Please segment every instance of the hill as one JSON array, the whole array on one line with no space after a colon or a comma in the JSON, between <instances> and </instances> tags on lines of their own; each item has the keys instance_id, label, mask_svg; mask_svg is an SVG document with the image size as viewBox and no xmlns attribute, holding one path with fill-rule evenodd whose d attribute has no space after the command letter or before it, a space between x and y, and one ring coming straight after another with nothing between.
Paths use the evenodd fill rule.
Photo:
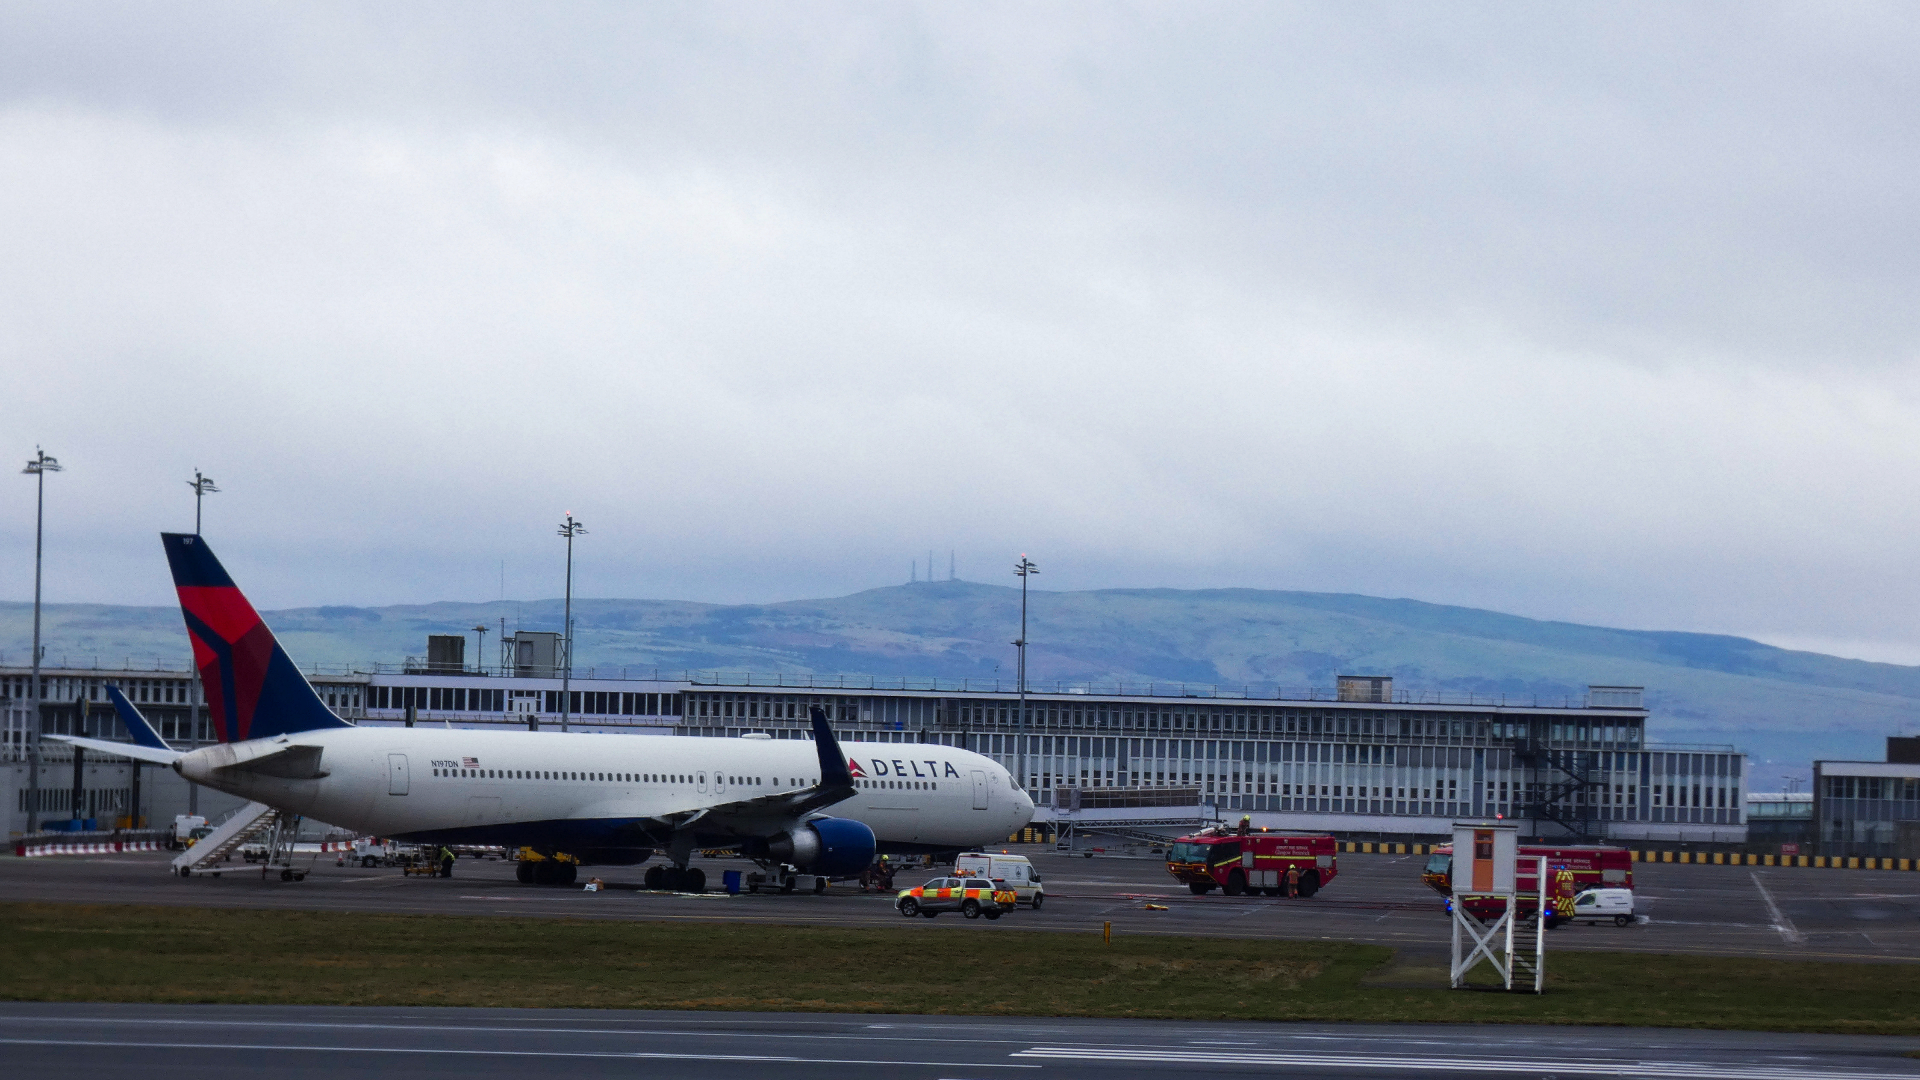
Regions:
<instances>
[{"instance_id":1,"label":"hill","mask_svg":"<svg viewBox=\"0 0 1920 1080\"><path fill-rule=\"evenodd\" d=\"M1528 619L1482 610L1355 595L1229 589L1035 592L1030 604L1031 682L1157 682L1326 688L1341 673L1392 674L1400 688L1550 698L1581 694L1587 684L1645 685L1653 738L1665 741L1734 743L1764 761L1798 765L1817 757L1879 757L1883 735L1911 730L1920 711L1920 669L1787 650L1732 636L1625 630ZM878 588L843 597L760 605L719 605L654 600L576 600L580 668L839 673L1011 679L1019 600L1017 589L956 581ZM427 633L470 633L475 626L557 630L562 604L552 601L308 608L266 612L267 619L302 665L390 664L423 652ZM50 604L43 629L51 663L177 662L187 649L176 609ZM30 605L0 603L0 661L20 663L29 651Z\"/></svg>"}]
</instances>

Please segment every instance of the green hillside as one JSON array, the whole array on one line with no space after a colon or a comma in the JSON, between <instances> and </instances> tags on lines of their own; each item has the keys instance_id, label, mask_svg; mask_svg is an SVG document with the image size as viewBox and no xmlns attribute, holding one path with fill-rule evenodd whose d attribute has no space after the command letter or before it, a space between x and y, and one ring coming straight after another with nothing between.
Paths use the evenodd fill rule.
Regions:
<instances>
[{"instance_id":1,"label":"green hillside","mask_svg":"<svg viewBox=\"0 0 1920 1080\"><path fill-rule=\"evenodd\" d=\"M1840 659L1727 636L1620 630L1526 619L1488 611L1353 595L1242 590L1100 590L1032 595L1030 623L1032 682L1179 683L1264 690L1331 686L1336 673L1392 674L1399 689L1557 700L1582 694L1589 683L1646 686L1654 738L1665 741L1733 743L1764 760L1797 765L1818 757L1879 757L1882 736L1920 727L1920 668ZM963 582L938 582L876 589L837 598L762 605L719 605L643 600L576 600L580 667L608 670L853 673L1011 680L1018 590ZM363 665L421 655L428 633L471 633L474 626L558 630L559 601L294 609L267 613L267 619L302 665ZM44 634L51 663L176 663L187 647L175 609L53 604L46 611ZM17 664L28 656L30 607L0 603L0 659Z\"/></svg>"}]
</instances>

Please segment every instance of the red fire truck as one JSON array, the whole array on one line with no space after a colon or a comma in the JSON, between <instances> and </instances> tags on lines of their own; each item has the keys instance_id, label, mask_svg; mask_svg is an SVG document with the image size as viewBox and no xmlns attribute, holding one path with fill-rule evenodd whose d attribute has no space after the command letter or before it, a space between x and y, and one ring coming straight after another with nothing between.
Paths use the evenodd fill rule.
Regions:
<instances>
[{"instance_id":1,"label":"red fire truck","mask_svg":"<svg viewBox=\"0 0 1920 1080\"><path fill-rule=\"evenodd\" d=\"M1597 887L1632 889L1632 862L1628 850L1601 846L1566 846L1519 845L1515 871L1515 890L1519 897L1519 916L1530 916L1538 907L1537 859L1545 855L1551 879L1547 889L1550 905L1565 909L1558 914L1570 918L1572 899L1578 892ZM1452 845L1436 845L1425 866L1421 880L1452 902ZM1469 897L1466 911L1484 921L1499 917L1505 904L1496 897Z\"/></svg>"},{"instance_id":2,"label":"red fire truck","mask_svg":"<svg viewBox=\"0 0 1920 1080\"><path fill-rule=\"evenodd\" d=\"M1331 835L1285 835L1252 830L1244 819L1236 830L1218 826L1177 839L1168 849L1168 871L1198 896L1219 888L1228 896L1258 893L1273 897L1289 894L1290 871L1297 871L1292 892L1299 898L1310 897L1333 880L1337 872L1336 843Z\"/></svg>"}]
</instances>

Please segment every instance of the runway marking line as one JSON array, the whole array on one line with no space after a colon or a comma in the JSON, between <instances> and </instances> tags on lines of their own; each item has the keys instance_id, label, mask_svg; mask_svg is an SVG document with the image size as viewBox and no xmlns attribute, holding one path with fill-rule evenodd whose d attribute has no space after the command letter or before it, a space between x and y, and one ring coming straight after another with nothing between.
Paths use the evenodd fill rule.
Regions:
<instances>
[{"instance_id":1,"label":"runway marking line","mask_svg":"<svg viewBox=\"0 0 1920 1080\"><path fill-rule=\"evenodd\" d=\"M1778 931L1785 942L1795 945L1804 945L1806 941L1805 935L1798 931L1777 905L1771 895L1762 882L1757 872L1752 872L1750 875L1774 922L1773 928Z\"/></svg>"},{"instance_id":2,"label":"runway marking line","mask_svg":"<svg viewBox=\"0 0 1920 1080\"><path fill-rule=\"evenodd\" d=\"M680 1037L709 1035L713 1032L680 1029L689 1022L678 1018L671 1023L681 1027L586 1028L563 1026L466 1025L460 1024L250 1020L202 1020L175 1018L114 1018L115 1023L173 1027L254 1028L296 1028L316 1030L422 1032L494 1034L503 1029L526 1034ZM873 1042L952 1043L952 1036L944 1034L920 1036L844 1033L738 1031L727 1033L729 1038L750 1039L825 1040ZM0 1022L98 1024L98 1017L35 1017L0 1014ZM970 1042L995 1042L1017 1045L1030 1041L1030 1036L974 1037ZM636 1023L631 1021L610 1021L606 1023ZM894 1025L866 1025L872 1028Z\"/></svg>"},{"instance_id":3,"label":"runway marking line","mask_svg":"<svg viewBox=\"0 0 1920 1080\"><path fill-rule=\"evenodd\" d=\"M818 1059L793 1056L700 1054L680 1052L525 1050L272 1044L147 1042L105 1040L75 1040L0 1038L0 1045L81 1047L118 1047L148 1049L344 1052L382 1054L523 1057L590 1059L640 1059L692 1061L829 1064L879 1066L951 1066L951 1060L937 1061L855 1059ZM1019 1063L972 1063L969 1068L1020 1069L1038 1069L1044 1066Z\"/></svg>"},{"instance_id":4,"label":"runway marking line","mask_svg":"<svg viewBox=\"0 0 1920 1080\"><path fill-rule=\"evenodd\" d=\"M1686 1080L1913 1080L1914 1073L1878 1073L1861 1070L1811 1069L1745 1064L1720 1064L1683 1062L1528 1060L1489 1058L1463 1058L1285 1052L1230 1052L1201 1050L1192 1047L1149 1049L1039 1046L1015 1053L1014 1057L1087 1061L1292 1067L1502 1073L1598 1075Z\"/></svg>"}]
</instances>

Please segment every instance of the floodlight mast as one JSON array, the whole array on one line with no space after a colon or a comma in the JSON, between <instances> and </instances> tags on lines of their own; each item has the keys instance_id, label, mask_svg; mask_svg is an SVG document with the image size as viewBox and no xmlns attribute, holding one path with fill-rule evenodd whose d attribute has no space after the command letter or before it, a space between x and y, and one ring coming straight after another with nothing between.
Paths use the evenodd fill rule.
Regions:
<instances>
[{"instance_id":1,"label":"floodlight mast","mask_svg":"<svg viewBox=\"0 0 1920 1080\"><path fill-rule=\"evenodd\" d=\"M216 493L220 491L212 478L204 476L196 467L194 479L186 482L194 491L196 500L195 536L201 535L202 513L202 501L205 494L210 493Z\"/></svg>"},{"instance_id":2,"label":"floodlight mast","mask_svg":"<svg viewBox=\"0 0 1920 1080\"><path fill-rule=\"evenodd\" d=\"M201 693L197 663L189 652L189 734L188 739L190 747L197 747L199 727L199 712ZM185 481L195 494L195 537L200 536L202 531L202 505L205 494L220 492L212 477L205 476L197 467L192 481ZM198 785L189 784L189 814L197 814L198 794Z\"/></svg>"},{"instance_id":3,"label":"floodlight mast","mask_svg":"<svg viewBox=\"0 0 1920 1080\"><path fill-rule=\"evenodd\" d=\"M1021 624L1019 638L1013 642L1017 649L1017 676L1019 731L1018 765L1020 782L1024 788L1030 785L1027 771L1028 715L1026 703L1026 671L1028 578L1040 571L1023 552L1013 572L1021 579Z\"/></svg>"},{"instance_id":4,"label":"floodlight mast","mask_svg":"<svg viewBox=\"0 0 1920 1080\"><path fill-rule=\"evenodd\" d=\"M22 473L36 477L36 536L30 693L31 697L31 738L28 743L29 783L28 832L37 831L38 813L38 792L39 739L43 690L40 671L42 655L41 632L44 501L44 478L46 473L62 471L59 461L36 446L36 457L28 461Z\"/></svg>"},{"instance_id":5,"label":"floodlight mast","mask_svg":"<svg viewBox=\"0 0 1920 1080\"><path fill-rule=\"evenodd\" d=\"M571 617L571 583L573 539L578 535L584 535L587 531L582 523L576 521L569 510L558 532L567 542L565 598L563 616L564 622L563 646L565 654L562 667L563 671L562 714L561 731L569 731L570 713L570 681L572 658L573 621Z\"/></svg>"}]
</instances>

